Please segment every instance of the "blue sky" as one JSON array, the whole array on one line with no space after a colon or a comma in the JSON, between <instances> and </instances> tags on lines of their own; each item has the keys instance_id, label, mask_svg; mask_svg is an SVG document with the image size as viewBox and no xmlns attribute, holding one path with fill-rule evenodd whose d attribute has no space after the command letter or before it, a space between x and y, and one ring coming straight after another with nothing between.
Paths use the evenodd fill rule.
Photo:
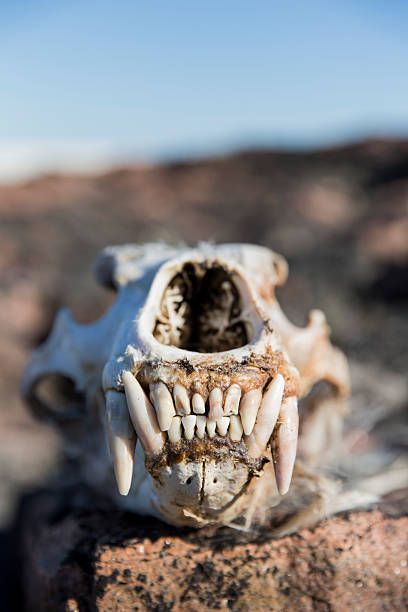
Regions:
<instances>
[{"instance_id":1,"label":"blue sky","mask_svg":"<svg viewBox=\"0 0 408 612\"><path fill-rule=\"evenodd\" d=\"M1 0L0 7L0 143L3 147L83 147L143 159L213 152L250 144L310 146L367 134L408 134L408 2L402 0L315 0L265 1L215 0L198 1L76 0Z\"/></svg>"}]
</instances>

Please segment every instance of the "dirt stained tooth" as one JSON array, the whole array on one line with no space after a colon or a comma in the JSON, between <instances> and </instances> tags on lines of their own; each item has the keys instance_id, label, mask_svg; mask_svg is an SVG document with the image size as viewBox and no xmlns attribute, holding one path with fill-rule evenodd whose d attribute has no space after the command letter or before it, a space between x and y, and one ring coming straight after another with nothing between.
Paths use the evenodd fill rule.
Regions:
<instances>
[{"instance_id":1,"label":"dirt stained tooth","mask_svg":"<svg viewBox=\"0 0 408 612\"><path fill-rule=\"evenodd\" d=\"M166 385L162 382L150 384L150 397L155 409L160 428L163 431L168 431L170 427L175 411L171 394Z\"/></svg>"},{"instance_id":2,"label":"dirt stained tooth","mask_svg":"<svg viewBox=\"0 0 408 612\"><path fill-rule=\"evenodd\" d=\"M222 417L216 421L217 430L220 435L222 436L226 436L230 423L230 418L228 417Z\"/></svg>"},{"instance_id":3,"label":"dirt stained tooth","mask_svg":"<svg viewBox=\"0 0 408 612\"><path fill-rule=\"evenodd\" d=\"M290 486L296 455L298 436L299 417L298 413L297 398L292 396L283 400L279 415L279 422L275 436L273 452L276 480L279 492L282 496L287 493Z\"/></svg>"},{"instance_id":4,"label":"dirt stained tooth","mask_svg":"<svg viewBox=\"0 0 408 612\"><path fill-rule=\"evenodd\" d=\"M115 476L120 495L127 495L131 486L134 463L134 456L137 438L132 424L130 420L125 394L114 391L108 391L106 394L106 423L110 452L113 464Z\"/></svg>"},{"instance_id":5,"label":"dirt stained tooth","mask_svg":"<svg viewBox=\"0 0 408 612\"><path fill-rule=\"evenodd\" d=\"M231 440L235 442L239 442L241 439L243 434L243 430L240 417L236 415L232 415L230 418L229 437L230 435Z\"/></svg>"},{"instance_id":6,"label":"dirt stained tooth","mask_svg":"<svg viewBox=\"0 0 408 612\"><path fill-rule=\"evenodd\" d=\"M205 414L205 403L203 398L200 394L196 393L195 393L192 398L192 408L194 413L197 414Z\"/></svg>"},{"instance_id":7,"label":"dirt stained tooth","mask_svg":"<svg viewBox=\"0 0 408 612\"><path fill-rule=\"evenodd\" d=\"M262 400L262 389L257 388L247 392L243 396L240 403L239 413L241 418L242 425L245 435L251 434L256 421L257 414Z\"/></svg>"},{"instance_id":8,"label":"dirt stained tooth","mask_svg":"<svg viewBox=\"0 0 408 612\"><path fill-rule=\"evenodd\" d=\"M199 415L197 416L196 427L196 434L199 439L203 439L205 435L206 426L206 422L207 420L205 416Z\"/></svg>"},{"instance_id":9,"label":"dirt stained tooth","mask_svg":"<svg viewBox=\"0 0 408 612\"><path fill-rule=\"evenodd\" d=\"M228 389L225 396L224 405L224 415L227 416L232 415L237 415L238 413L241 394L241 389L238 384L232 384Z\"/></svg>"},{"instance_id":10,"label":"dirt stained tooth","mask_svg":"<svg viewBox=\"0 0 408 612\"><path fill-rule=\"evenodd\" d=\"M223 396L222 392L220 388L215 388L210 391L209 398L209 413L208 417L210 421L216 421L223 417L223 409L222 404L223 400Z\"/></svg>"},{"instance_id":11,"label":"dirt stained tooth","mask_svg":"<svg viewBox=\"0 0 408 612\"><path fill-rule=\"evenodd\" d=\"M159 452L162 448L164 444L164 435L161 431L158 425L155 411L152 405L141 386L133 374L129 371L122 372L122 379L125 391L129 414L135 430L144 450L146 454Z\"/></svg>"},{"instance_id":12,"label":"dirt stained tooth","mask_svg":"<svg viewBox=\"0 0 408 612\"><path fill-rule=\"evenodd\" d=\"M182 417L181 421L183 425L185 436L186 439L189 440L193 439L194 435L194 432L196 424L196 419L197 419L196 415L189 415Z\"/></svg>"},{"instance_id":13,"label":"dirt stained tooth","mask_svg":"<svg viewBox=\"0 0 408 612\"><path fill-rule=\"evenodd\" d=\"M184 416L190 414L191 411L190 406L190 402L188 394L186 388L182 385L178 383L174 385L173 391L173 395L175 407L177 415Z\"/></svg>"},{"instance_id":14,"label":"dirt stained tooth","mask_svg":"<svg viewBox=\"0 0 408 612\"><path fill-rule=\"evenodd\" d=\"M175 444L181 441L182 434L181 431L181 417L177 416L175 416L172 420L170 427L168 431L168 437L171 444Z\"/></svg>"},{"instance_id":15,"label":"dirt stained tooth","mask_svg":"<svg viewBox=\"0 0 408 612\"><path fill-rule=\"evenodd\" d=\"M285 382L282 375L278 374L272 381L267 388L263 396L261 404L258 413L255 425L251 434L246 437L246 443L248 448L248 452L251 457L256 458L260 457L266 448L275 426L279 414L284 390Z\"/></svg>"},{"instance_id":16,"label":"dirt stained tooth","mask_svg":"<svg viewBox=\"0 0 408 612\"><path fill-rule=\"evenodd\" d=\"M213 438L215 437L216 427L216 421L211 420L207 418L206 423L207 433L209 438Z\"/></svg>"}]
</instances>

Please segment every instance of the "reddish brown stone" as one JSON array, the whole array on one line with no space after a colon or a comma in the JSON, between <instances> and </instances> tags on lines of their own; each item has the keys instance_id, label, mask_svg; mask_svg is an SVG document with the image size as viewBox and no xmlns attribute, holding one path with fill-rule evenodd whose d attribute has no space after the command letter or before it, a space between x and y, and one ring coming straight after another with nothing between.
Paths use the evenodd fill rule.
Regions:
<instances>
[{"instance_id":1,"label":"reddish brown stone","mask_svg":"<svg viewBox=\"0 0 408 612\"><path fill-rule=\"evenodd\" d=\"M103 611L154 610L195 611L199 610L230 609L244 611L265 610L326 610L341 611L350 609L367 611L402 610L408 607L408 517L390 518L378 511L357 513L324 521L313 530L304 530L297 534L276 540L261 532L250 536L228 529L216 531L179 531L158 523L114 512L104 513L71 512L57 521L42 501L25 533L25 581L27 610L99 610Z\"/></svg>"}]
</instances>

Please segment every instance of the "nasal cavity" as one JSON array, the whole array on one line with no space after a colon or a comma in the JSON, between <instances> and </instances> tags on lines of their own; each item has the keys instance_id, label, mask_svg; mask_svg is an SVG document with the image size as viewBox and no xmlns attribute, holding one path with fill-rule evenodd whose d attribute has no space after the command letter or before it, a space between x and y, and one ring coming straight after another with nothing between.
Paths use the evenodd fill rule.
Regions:
<instances>
[{"instance_id":1,"label":"nasal cavity","mask_svg":"<svg viewBox=\"0 0 408 612\"><path fill-rule=\"evenodd\" d=\"M204 263L200 264L186 263L180 272L174 275L163 294L153 333L156 339L163 344L175 346L187 350L205 353L211 353L235 349L248 344L247 330L243 317L243 308L241 296L232 279L232 274L220 265Z\"/></svg>"}]
</instances>

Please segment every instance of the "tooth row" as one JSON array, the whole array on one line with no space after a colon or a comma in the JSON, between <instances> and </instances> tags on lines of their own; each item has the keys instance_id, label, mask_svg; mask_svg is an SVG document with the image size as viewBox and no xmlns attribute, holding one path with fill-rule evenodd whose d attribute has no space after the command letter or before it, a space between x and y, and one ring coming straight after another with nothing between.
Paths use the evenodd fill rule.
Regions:
<instances>
[{"instance_id":1,"label":"tooth row","mask_svg":"<svg viewBox=\"0 0 408 612\"><path fill-rule=\"evenodd\" d=\"M260 389L249 391L242 396L239 385L231 385L223 397L222 391L217 387L209 393L208 416L205 416L205 400L197 393L193 395L191 403L193 410L192 415L188 391L180 383L174 386L173 397L164 382L150 384L150 401L137 379L131 372L125 371L122 376L125 394L110 390L106 395L106 419L108 439L119 491L123 495L127 495L131 486L136 440L140 440L145 454L157 454L163 449L167 437L171 444L178 444L182 439L191 440L195 437L212 439L217 435L230 438L234 442L240 442L243 437L249 455L256 459L264 453L273 433L273 453L276 481L280 493L285 494L289 488L296 455L298 432L298 418L297 401L294 396L283 399L285 382L280 373L272 380L264 392Z\"/></svg>"},{"instance_id":2,"label":"tooth row","mask_svg":"<svg viewBox=\"0 0 408 612\"><path fill-rule=\"evenodd\" d=\"M168 437L171 444L177 444L184 438L191 441L195 436L202 440L206 435L212 439L217 433L221 436L225 437L228 433L232 441L238 442L242 439L243 433L243 429L240 417L236 415L229 417L224 416L216 421L211 420L204 415L199 415L192 414L181 417L177 415L172 418L171 424L168 430Z\"/></svg>"},{"instance_id":3,"label":"tooth row","mask_svg":"<svg viewBox=\"0 0 408 612\"><path fill-rule=\"evenodd\" d=\"M234 438L238 436L238 428L241 427L244 435L250 435L255 424L257 415L262 399L262 389L256 389L248 392L241 396L241 388L236 384L232 384L223 395L221 389L216 387L210 391L208 399L208 420L217 423L216 429L222 436L227 422L221 420L226 417L240 416L240 426L237 425L238 421L233 419ZM198 393L194 393L190 401L188 391L182 384L174 384L173 395L162 381L150 384L150 399L155 409L160 429L164 432L168 432L176 415L183 418L190 416L192 411L194 415L206 415L206 404L204 398ZM202 422L191 419L187 419L182 422L187 424L185 429L187 440L193 423ZM198 430L201 434L203 427L200 423ZM211 424L209 436L214 428ZM173 427L177 427L176 422Z\"/></svg>"}]
</instances>

